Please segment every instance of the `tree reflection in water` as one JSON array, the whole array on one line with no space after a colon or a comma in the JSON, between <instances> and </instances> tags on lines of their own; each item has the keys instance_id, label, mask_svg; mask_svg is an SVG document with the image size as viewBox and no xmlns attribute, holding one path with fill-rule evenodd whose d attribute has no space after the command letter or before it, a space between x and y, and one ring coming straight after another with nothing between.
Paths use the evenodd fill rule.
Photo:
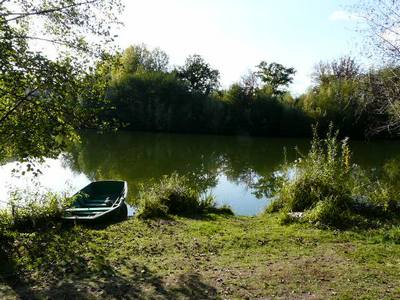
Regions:
<instances>
[{"instance_id":1,"label":"tree reflection in water","mask_svg":"<svg viewBox=\"0 0 400 300\"><path fill-rule=\"evenodd\" d=\"M258 137L172 134L140 133L121 131L117 133L97 134L93 131L89 131L84 134L83 142L73 149L68 157L67 162L72 169L86 174L91 180L110 179L119 179L128 181L130 192L130 201L134 200L138 185L174 172L188 177L193 186L203 191L209 191L216 187L221 176L227 179L230 183L243 186L249 189L255 198L257 182L261 178L267 178L274 172L278 170L284 159L283 151L285 148L288 162L292 161L299 155L294 148L298 147L303 154L309 148L307 139L264 138ZM400 151L400 143L396 142L387 143L383 142L366 143L354 142L353 146L355 162L367 167L372 167L382 165L384 160L395 156ZM377 156L377 153L385 153L385 156Z\"/></svg>"}]
</instances>

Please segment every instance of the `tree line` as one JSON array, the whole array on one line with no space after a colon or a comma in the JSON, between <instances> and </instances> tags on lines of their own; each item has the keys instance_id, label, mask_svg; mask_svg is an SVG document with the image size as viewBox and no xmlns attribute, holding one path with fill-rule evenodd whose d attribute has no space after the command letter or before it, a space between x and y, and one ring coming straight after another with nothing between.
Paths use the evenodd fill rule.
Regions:
<instances>
[{"instance_id":1,"label":"tree line","mask_svg":"<svg viewBox=\"0 0 400 300\"><path fill-rule=\"evenodd\" d=\"M389 98L398 97L396 93L400 85L400 69L394 65L378 69L364 70L352 57L343 57L331 62L321 62L316 65L313 77L313 86L296 98L287 91L296 71L292 68L274 62L270 63L263 61L227 89L222 89L219 80L219 71L215 69L199 55L188 56L183 66L170 67L168 55L160 49L149 50L144 44L129 47L109 60L99 64L98 69L108 65L108 83L106 95L107 100L101 115L104 120L117 122L127 129L151 131L229 134L241 134L294 137L310 137L312 124L319 123L320 130L325 131L331 122L345 135L356 138L375 137L396 137L397 125L391 123L391 119L396 118L396 109L382 109Z\"/></svg>"},{"instance_id":2,"label":"tree line","mask_svg":"<svg viewBox=\"0 0 400 300\"><path fill-rule=\"evenodd\" d=\"M109 121L116 120L128 129L139 130L178 132L211 133L242 133L258 135L269 135L300 136L309 130L308 119L294 104L294 100L286 89L288 85L292 80L295 72L293 68L286 68L280 64L261 62L257 67L256 71L250 73L239 82L234 84L227 90L220 89L219 71L213 68L199 55L188 56L183 66L173 67L168 66L168 55L160 49L149 50L145 45L137 45L128 48L120 54L114 56L113 64L110 69L109 84L106 97L108 101L102 117ZM303 127L291 128L287 124L293 119ZM101 63L100 68L105 66Z\"/></svg>"}]
</instances>

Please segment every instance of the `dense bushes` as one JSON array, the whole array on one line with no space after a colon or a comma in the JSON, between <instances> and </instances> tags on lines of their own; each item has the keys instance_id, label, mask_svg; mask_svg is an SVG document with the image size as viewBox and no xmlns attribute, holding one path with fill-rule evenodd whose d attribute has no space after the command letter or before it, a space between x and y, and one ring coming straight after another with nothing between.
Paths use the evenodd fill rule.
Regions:
<instances>
[{"instance_id":1,"label":"dense bushes","mask_svg":"<svg viewBox=\"0 0 400 300\"><path fill-rule=\"evenodd\" d=\"M137 213L137 217L145 219L148 218L165 217L169 215L191 215L208 212L215 212L232 213L228 207L217 208L213 197L209 195L208 196L202 195L196 190L189 185L186 178L175 173L170 176L165 176L158 182L154 182L153 184L144 186L140 189L136 204L138 208Z\"/></svg>"},{"instance_id":2,"label":"dense bushes","mask_svg":"<svg viewBox=\"0 0 400 300\"><path fill-rule=\"evenodd\" d=\"M0 231L4 231L9 229L28 230L34 230L38 228L51 226L59 221L63 210L71 200L67 200L53 193L44 193L18 190L11 194L9 202L9 209L0 210Z\"/></svg>"},{"instance_id":3,"label":"dense bushes","mask_svg":"<svg viewBox=\"0 0 400 300\"><path fill-rule=\"evenodd\" d=\"M349 57L343 57L338 60L327 63L321 63L316 68L314 76L315 85L298 98L297 107L315 122L319 123L321 132L326 131L331 121L342 135L357 138L371 137L390 138L399 134L400 122L399 114L400 100L398 91L400 84L400 67L393 65L363 71L360 65L353 59Z\"/></svg>"},{"instance_id":4,"label":"dense bushes","mask_svg":"<svg viewBox=\"0 0 400 300\"><path fill-rule=\"evenodd\" d=\"M213 68L198 55L190 56L183 67L167 68L166 54L161 51L150 51L142 46L128 47L124 52L114 58L116 62L109 75L107 98L106 104L100 117L105 121L117 120L125 125L127 129L136 130L172 132L207 133L224 134L245 134L275 136L305 136L309 134L310 120L301 110L295 107L293 99L286 91L286 86L291 81L294 70L285 68L281 65L263 63L264 69L251 73L251 80L247 80L234 84L227 90L219 90L219 72ZM277 76L281 77L277 83L273 79ZM267 71L273 73L269 76L265 77ZM161 64L163 67L153 67ZM286 70L290 71L287 75ZM274 68L265 68L269 66Z\"/></svg>"},{"instance_id":5,"label":"dense bushes","mask_svg":"<svg viewBox=\"0 0 400 300\"><path fill-rule=\"evenodd\" d=\"M302 111L310 117L314 122L318 122L321 132L327 130L331 121L341 133L346 136L361 138L365 137L369 130L368 121L369 116L364 109L364 104L361 96L362 86L361 82L355 79L341 79L333 78L312 89L300 97L298 104Z\"/></svg>"},{"instance_id":6,"label":"dense bushes","mask_svg":"<svg viewBox=\"0 0 400 300\"><path fill-rule=\"evenodd\" d=\"M238 89L234 86L225 93L220 94L216 93L209 95L198 93L190 92L182 81L174 73L152 72L137 72L139 73L124 75L110 85L108 96L115 110L108 110L104 116L109 119L115 118L124 123L128 129L136 130L155 131L178 132L231 134L240 133L258 135L281 136L303 136L308 134L310 124L309 119L298 109L283 102L283 96L274 96L266 91L260 90L247 99L241 99Z\"/></svg>"},{"instance_id":7,"label":"dense bushes","mask_svg":"<svg viewBox=\"0 0 400 300\"><path fill-rule=\"evenodd\" d=\"M197 133L242 134L272 136L305 137L311 136L310 125L318 122L321 132L326 131L330 123L334 124L341 134L355 138L363 138L367 136L392 137L400 127L397 119L399 104L397 92L400 80L400 69L392 66L375 70L363 71L353 58L347 57L328 63L320 63L314 75L314 86L298 97L293 98L287 90L288 85L292 82L295 70L278 64L262 62L252 71L227 89L219 89L219 71L214 69L198 55L190 56L183 67L168 68L168 55L160 50L149 51L143 45L127 48L122 54L114 56L116 63L109 75L107 105L101 117L104 121L117 120L123 123L132 130Z\"/></svg>"},{"instance_id":8,"label":"dense bushes","mask_svg":"<svg viewBox=\"0 0 400 300\"><path fill-rule=\"evenodd\" d=\"M299 220L325 226L340 227L370 225L376 225L383 220L396 218L400 210L400 200L398 190L394 189L394 184L382 175L377 179L374 174L366 172L356 165L351 163L349 146L346 139L340 142L337 138L337 132L333 134L332 127L324 140L319 139L315 129L311 148L308 154L299 158L292 164L286 165L283 172L275 175L273 186L265 186L265 190L274 197L273 203L267 208L268 212L282 212L282 222Z\"/></svg>"}]
</instances>

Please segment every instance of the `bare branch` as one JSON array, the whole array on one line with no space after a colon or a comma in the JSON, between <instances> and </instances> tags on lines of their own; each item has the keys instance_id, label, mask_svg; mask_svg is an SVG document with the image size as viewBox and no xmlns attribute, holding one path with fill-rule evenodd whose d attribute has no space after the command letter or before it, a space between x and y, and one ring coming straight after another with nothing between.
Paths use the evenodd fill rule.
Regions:
<instances>
[{"instance_id":1,"label":"bare branch","mask_svg":"<svg viewBox=\"0 0 400 300\"><path fill-rule=\"evenodd\" d=\"M0 16L6 17L11 16L16 16L9 19L5 19L5 22L9 22L35 15L44 15L49 14L67 9L74 7L90 4L101 1L102 0L92 0L90 1L82 2L64 6L43 10L38 11L24 12L12 13L0 14Z\"/></svg>"},{"instance_id":2,"label":"bare branch","mask_svg":"<svg viewBox=\"0 0 400 300\"><path fill-rule=\"evenodd\" d=\"M399 56L400 54L400 47L395 45L390 41L388 39L377 33L376 34L380 39L386 43L391 47L393 51L398 52Z\"/></svg>"},{"instance_id":3,"label":"bare branch","mask_svg":"<svg viewBox=\"0 0 400 300\"><path fill-rule=\"evenodd\" d=\"M0 0L0 5L4 5L3 4L10 1L11 0L2 0L1 2Z\"/></svg>"},{"instance_id":4,"label":"bare branch","mask_svg":"<svg viewBox=\"0 0 400 300\"><path fill-rule=\"evenodd\" d=\"M85 50L85 49L75 46L71 43L66 42L61 40L44 38L43 37L39 37L23 35L18 35L11 38L20 39L26 39L42 41L63 46L68 46L66 47L72 48L78 50Z\"/></svg>"}]
</instances>

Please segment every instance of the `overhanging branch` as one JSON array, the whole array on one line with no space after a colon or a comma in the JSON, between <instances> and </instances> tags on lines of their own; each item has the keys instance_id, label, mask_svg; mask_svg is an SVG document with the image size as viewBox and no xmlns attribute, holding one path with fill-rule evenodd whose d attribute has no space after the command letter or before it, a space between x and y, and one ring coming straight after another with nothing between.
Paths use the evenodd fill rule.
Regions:
<instances>
[{"instance_id":1,"label":"overhanging branch","mask_svg":"<svg viewBox=\"0 0 400 300\"><path fill-rule=\"evenodd\" d=\"M15 16L10 18L9 19L5 18L4 19L5 22L9 22L35 15L44 15L49 14L67 9L84 5L90 4L101 1L102 0L90 0L92 1L81 2L54 8L36 11L26 12L13 12L2 14L0 14L0 16L5 17Z\"/></svg>"}]
</instances>

